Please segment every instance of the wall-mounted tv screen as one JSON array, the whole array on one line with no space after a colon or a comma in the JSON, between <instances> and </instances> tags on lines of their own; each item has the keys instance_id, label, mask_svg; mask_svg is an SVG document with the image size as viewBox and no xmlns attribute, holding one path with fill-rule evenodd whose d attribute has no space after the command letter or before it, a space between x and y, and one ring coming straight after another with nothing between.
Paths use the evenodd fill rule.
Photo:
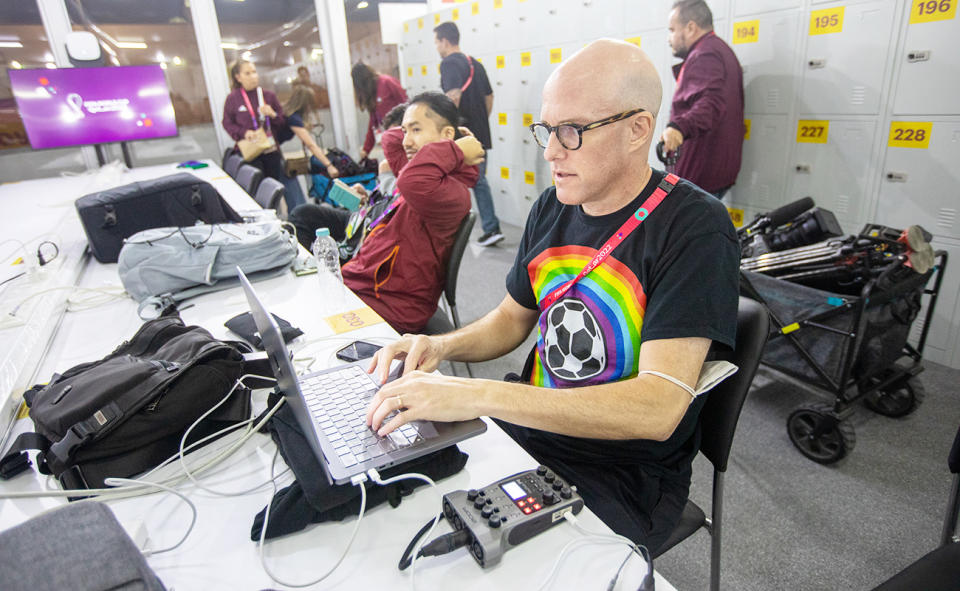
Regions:
<instances>
[{"instance_id":1,"label":"wall-mounted tv screen","mask_svg":"<svg viewBox=\"0 0 960 591\"><path fill-rule=\"evenodd\" d=\"M97 144L177 136L175 116L163 70L159 65L116 67L8 70L13 93L31 145L35 149Z\"/></svg>"}]
</instances>

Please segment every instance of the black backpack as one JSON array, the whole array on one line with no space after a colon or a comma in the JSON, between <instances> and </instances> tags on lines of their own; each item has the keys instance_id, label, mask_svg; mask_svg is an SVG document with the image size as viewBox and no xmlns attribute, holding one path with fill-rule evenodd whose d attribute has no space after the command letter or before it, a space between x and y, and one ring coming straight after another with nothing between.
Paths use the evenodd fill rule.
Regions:
<instances>
[{"instance_id":1,"label":"black backpack","mask_svg":"<svg viewBox=\"0 0 960 591\"><path fill-rule=\"evenodd\" d=\"M131 339L100 360L81 364L53 377L47 385L38 385L23 394L36 431L20 435L0 464L0 472L6 478L22 471L29 463L24 449L38 449L37 462L41 473L55 475L66 489L101 488L108 477L130 477L154 467L177 452L182 435L190 425L222 399L243 373L243 353L250 349L241 343L220 341L199 326L186 326L178 316L164 316L146 322ZM191 431L190 443L250 417L249 390L238 388L229 400Z\"/></svg>"}]
</instances>

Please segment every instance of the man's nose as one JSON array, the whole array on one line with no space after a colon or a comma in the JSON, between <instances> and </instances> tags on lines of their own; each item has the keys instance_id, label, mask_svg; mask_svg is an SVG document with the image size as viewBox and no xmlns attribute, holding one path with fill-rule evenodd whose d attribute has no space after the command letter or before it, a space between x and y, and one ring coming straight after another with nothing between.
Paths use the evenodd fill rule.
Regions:
<instances>
[{"instance_id":1,"label":"man's nose","mask_svg":"<svg viewBox=\"0 0 960 591\"><path fill-rule=\"evenodd\" d=\"M552 132L548 137L547 145L544 149L543 156L546 161L550 162L563 156L566 152L565 148L560 143L556 133Z\"/></svg>"}]
</instances>

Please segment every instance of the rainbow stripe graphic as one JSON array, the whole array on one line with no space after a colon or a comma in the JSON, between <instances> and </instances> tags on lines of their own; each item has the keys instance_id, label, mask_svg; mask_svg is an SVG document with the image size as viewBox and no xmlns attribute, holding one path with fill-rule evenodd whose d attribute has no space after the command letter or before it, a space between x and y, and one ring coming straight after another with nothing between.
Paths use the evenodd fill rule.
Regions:
<instances>
[{"instance_id":1,"label":"rainbow stripe graphic","mask_svg":"<svg viewBox=\"0 0 960 591\"><path fill-rule=\"evenodd\" d=\"M542 311L538 323L538 341L531 383L536 386L557 387L582 386L614 381L636 375L641 332L646 303L646 298L642 285L631 269L611 255L605 262L575 284L564 297L579 300L591 311L599 324L606 344L607 367L600 373L586 380L568 381L553 375L543 363L547 314ZM598 249L582 246L565 246L546 249L528 264L528 272L535 295L540 302L554 290L575 277L594 256Z\"/></svg>"}]
</instances>

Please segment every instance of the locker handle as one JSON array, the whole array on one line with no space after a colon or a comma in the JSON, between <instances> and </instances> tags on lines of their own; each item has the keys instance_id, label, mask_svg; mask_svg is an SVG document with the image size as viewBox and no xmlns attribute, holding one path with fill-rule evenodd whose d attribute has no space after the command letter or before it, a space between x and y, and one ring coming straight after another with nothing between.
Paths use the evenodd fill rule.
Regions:
<instances>
[{"instance_id":1,"label":"locker handle","mask_svg":"<svg viewBox=\"0 0 960 591\"><path fill-rule=\"evenodd\" d=\"M807 66L811 69L818 69L826 67L826 59L810 59Z\"/></svg>"},{"instance_id":2,"label":"locker handle","mask_svg":"<svg viewBox=\"0 0 960 591\"><path fill-rule=\"evenodd\" d=\"M907 173L888 171L885 176L886 180L892 182L906 182L908 177Z\"/></svg>"},{"instance_id":3,"label":"locker handle","mask_svg":"<svg viewBox=\"0 0 960 591\"><path fill-rule=\"evenodd\" d=\"M555 8L553 8L548 10L548 14L552 15L556 15L557 12Z\"/></svg>"},{"instance_id":4,"label":"locker handle","mask_svg":"<svg viewBox=\"0 0 960 591\"><path fill-rule=\"evenodd\" d=\"M796 165L795 169L797 173L803 173L808 174L812 171L810 165L806 164L799 164L797 165Z\"/></svg>"},{"instance_id":5,"label":"locker handle","mask_svg":"<svg viewBox=\"0 0 960 591\"><path fill-rule=\"evenodd\" d=\"M931 51L927 50L911 50L907 55L907 59L908 63L914 63L923 61L927 61L930 59Z\"/></svg>"}]
</instances>

